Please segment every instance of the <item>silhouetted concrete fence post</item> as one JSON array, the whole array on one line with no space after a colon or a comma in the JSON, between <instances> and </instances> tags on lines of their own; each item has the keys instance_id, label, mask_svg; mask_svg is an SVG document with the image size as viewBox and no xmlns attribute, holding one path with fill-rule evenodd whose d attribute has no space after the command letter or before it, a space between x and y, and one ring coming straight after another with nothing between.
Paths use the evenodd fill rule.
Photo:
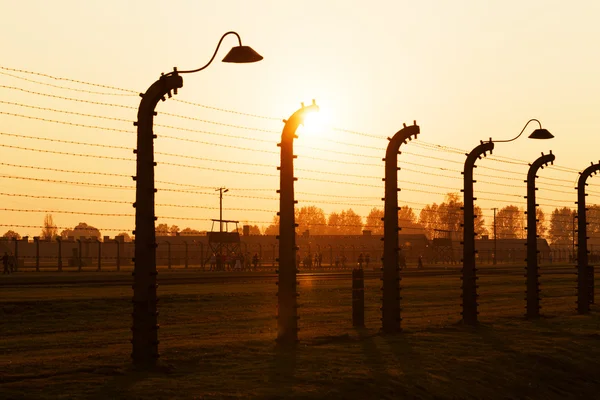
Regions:
<instances>
[{"instance_id":1,"label":"silhouetted concrete fence post","mask_svg":"<svg viewBox=\"0 0 600 400\"><path fill-rule=\"evenodd\" d=\"M82 244L81 239L77 239L78 245L78 271L81 272L83 264L82 259Z\"/></svg>"},{"instance_id":2,"label":"silhouetted concrete fence post","mask_svg":"<svg viewBox=\"0 0 600 400\"><path fill-rule=\"evenodd\" d=\"M537 228L536 195L536 190L535 181L539 169L555 161L555 157L550 150L550 154L544 155L544 154L531 164L528 173L526 182L527 184L527 209L526 213L527 217L527 242L525 243L527 247L526 269L526 317L531 319L540 317L540 302L539 266L539 251L537 247L537 239L539 236L537 233Z\"/></svg>"},{"instance_id":3,"label":"silhouetted concrete fence post","mask_svg":"<svg viewBox=\"0 0 600 400\"><path fill-rule=\"evenodd\" d=\"M317 111L319 107L314 103L306 107L304 105L286 120L282 133L281 142L277 144L280 148L280 164L278 168L280 172L279 205L280 228L279 234L276 238L279 242L278 272L277 313L277 324L278 328L277 341L281 344L291 345L297 343L298 337L297 272L296 256L298 249L296 241L295 205L297 201L295 200L294 183L297 179L294 175L294 160L296 156L293 152L293 140L297 137L295 133L298 126L304 122L304 118L307 113Z\"/></svg>"},{"instance_id":4,"label":"silhouetted concrete fence post","mask_svg":"<svg viewBox=\"0 0 600 400\"><path fill-rule=\"evenodd\" d=\"M415 120L413 126L405 126L389 139L384 160L385 164L385 175L383 179L385 183L384 212L384 235L381 239L383 243L382 270L382 305L381 310L382 332L387 333L401 332L401 319L400 272L399 253L401 249L398 243L399 232L400 228L398 224L398 190L398 156L401 144L406 143L416 137L421 131Z\"/></svg>"},{"instance_id":5,"label":"silhouetted concrete fence post","mask_svg":"<svg viewBox=\"0 0 600 400\"><path fill-rule=\"evenodd\" d=\"M473 178L473 172L475 167L475 162L483 156L485 157L489 150L490 154L494 147L494 142L482 142L468 154L464 164L463 179L463 190L464 195L463 210L463 240L461 244L463 245L462 292L462 322L468 325L474 325L478 323L478 309L477 278L475 239L476 234L474 225L476 216L474 213L474 201L473 184L475 181Z\"/></svg>"},{"instance_id":6,"label":"silhouetted concrete fence post","mask_svg":"<svg viewBox=\"0 0 600 400\"><path fill-rule=\"evenodd\" d=\"M57 240L58 248L58 272L62 272L62 241L60 237L57 237L56 240Z\"/></svg>"},{"instance_id":7,"label":"silhouetted concrete fence post","mask_svg":"<svg viewBox=\"0 0 600 400\"><path fill-rule=\"evenodd\" d=\"M352 269L352 319L353 327L365 327L364 316L364 269Z\"/></svg>"},{"instance_id":8,"label":"silhouetted concrete fence post","mask_svg":"<svg viewBox=\"0 0 600 400\"><path fill-rule=\"evenodd\" d=\"M596 174L600 169L600 163L592 164L580 173L577 186L578 195L577 208L578 206L577 215L578 224L577 235L577 287L578 292L577 305L577 310L579 314L587 314L590 310L590 305L593 301L594 276L593 271L593 267L589 266L588 261L590 251L588 249L587 223L586 192L587 180L592 174Z\"/></svg>"},{"instance_id":9,"label":"silhouetted concrete fence post","mask_svg":"<svg viewBox=\"0 0 600 400\"><path fill-rule=\"evenodd\" d=\"M98 250L98 258L97 271L101 271L102 263L101 258L102 260L102 243L99 238L97 238Z\"/></svg>"},{"instance_id":10,"label":"silhouetted concrete fence post","mask_svg":"<svg viewBox=\"0 0 600 400\"><path fill-rule=\"evenodd\" d=\"M117 271L120 271L120 242L117 240L115 240L116 246L117 244L116 251L116 267Z\"/></svg>"},{"instance_id":11,"label":"silhouetted concrete fence post","mask_svg":"<svg viewBox=\"0 0 600 400\"><path fill-rule=\"evenodd\" d=\"M172 268L171 251L171 243L168 241L164 242L167 244L167 259L168 269L170 269Z\"/></svg>"},{"instance_id":12,"label":"silhouetted concrete fence post","mask_svg":"<svg viewBox=\"0 0 600 400\"><path fill-rule=\"evenodd\" d=\"M188 245L187 241L183 241L184 247L184 256L185 258L184 263L185 269L187 269L189 265L188 250Z\"/></svg>"},{"instance_id":13,"label":"silhouetted concrete fence post","mask_svg":"<svg viewBox=\"0 0 600 400\"><path fill-rule=\"evenodd\" d=\"M200 266L204 272L205 267L204 266L204 247L202 242L199 243L200 249Z\"/></svg>"},{"instance_id":14,"label":"silhouetted concrete fence post","mask_svg":"<svg viewBox=\"0 0 600 400\"><path fill-rule=\"evenodd\" d=\"M35 262L36 272L39 272L40 270L40 264L39 245L39 237L34 237L35 247L36 256L35 257L36 261Z\"/></svg>"},{"instance_id":15,"label":"silhouetted concrete fence post","mask_svg":"<svg viewBox=\"0 0 600 400\"><path fill-rule=\"evenodd\" d=\"M15 244L14 248L15 266L15 271L18 271L19 265L19 251L18 253L19 246L18 248L19 240L16 239L18 238L13 237L13 240Z\"/></svg>"}]
</instances>

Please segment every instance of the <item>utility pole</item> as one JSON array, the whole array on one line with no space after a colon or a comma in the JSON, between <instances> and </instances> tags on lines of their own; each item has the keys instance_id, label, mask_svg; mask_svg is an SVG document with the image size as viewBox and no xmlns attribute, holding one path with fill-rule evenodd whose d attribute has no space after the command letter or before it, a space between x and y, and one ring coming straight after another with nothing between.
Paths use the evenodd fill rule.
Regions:
<instances>
[{"instance_id":1,"label":"utility pole","mask_svg":"<svg viewBox=\"0 0 600 400\"><path fill-rule=\"evenodd\" d=\"M225 193L229 191L229 189L222 187L219 188L214 191L219 191L220 201L220 216L219 220L220 226L220 232L223 232L223 220L222 209L223 193Z\"/></svg>"},{"instance_id":2,"label":"utility pole","mask_svg":"<svg viewBox=\"0 0 600 400\"><path fill-rule=\"evenodd\" d=\"M493 227L494 243L494 250L493 265L496 265L497 261L496 262L497 256L497 243L496 224L496 210L497 212L498 208L492 208L492 209L494 213Z\"/></svg>"}]
</instances>

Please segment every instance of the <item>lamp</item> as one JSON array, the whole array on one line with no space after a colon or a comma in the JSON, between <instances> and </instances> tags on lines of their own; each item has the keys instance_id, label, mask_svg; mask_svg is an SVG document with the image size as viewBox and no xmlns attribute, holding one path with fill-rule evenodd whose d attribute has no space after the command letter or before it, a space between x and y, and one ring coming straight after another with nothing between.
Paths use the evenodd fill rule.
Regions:
<instances>
[{"instance_id":1,"label":"lamp","mask_svg":"<svg viewBox=\"0 0 600 400\"><path fill-rule=\"evenodd\" d=\"M530 134L529 138L534 139L550 139L554 137L549 131L543 128L539 120L535 119L530 119L525 125L522 130L515 138L508 140L493 140L490 138L490 142L498 143L499 142L510 142L515 140L522 135L522 134L530 122L534 121L539 124L539 128L535 130Z\"/></svg>"},{"instance_id":2,"label":"lamp","mask_svg":"<svg viewBox=\"0 0 600 400\"><path fill-rule=\"evenodd\" d=\"M233 31L229 31L223 35L220 39L213 55L207 64L197 69L191 70L177 71L176 67L172 72L165 75L189 73L199 72L209 66L215 58L222 42L225 37L231 34L235 35L237 37L239 45L232 48L227 55L223 58L222 62L235 63L251 63L260 61L264 58L249 46L243 46L239 34Z\"/></svg>"}]
</instances>

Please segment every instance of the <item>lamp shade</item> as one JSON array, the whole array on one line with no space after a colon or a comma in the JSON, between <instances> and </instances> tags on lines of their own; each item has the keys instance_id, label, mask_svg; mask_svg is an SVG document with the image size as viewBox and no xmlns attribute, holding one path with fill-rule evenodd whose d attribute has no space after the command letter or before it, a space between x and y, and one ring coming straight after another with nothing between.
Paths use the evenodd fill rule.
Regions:
<instances>
[{"instance_id":1,"label":"lamp shade","mask_svg":"<svg viewBox=\"0 0 600 400\"><path fill-rule=\"evenodd\" d=\"M235 63L247 63L258 62L264 58L249 46L234 46L229 52L223 59L222 62Z\"/></svg>"},{"instance_id":2,"label":"lamp shade","mask_svg":"<svg viewBox=\"0 0 600 400\"><path fill-rule=\"evenodd\" d=\"M529 137L529 138L534 139L550 139L554 137L548 130L541 128L534 130L533 132Z\"/></svg>"}]
</instances>

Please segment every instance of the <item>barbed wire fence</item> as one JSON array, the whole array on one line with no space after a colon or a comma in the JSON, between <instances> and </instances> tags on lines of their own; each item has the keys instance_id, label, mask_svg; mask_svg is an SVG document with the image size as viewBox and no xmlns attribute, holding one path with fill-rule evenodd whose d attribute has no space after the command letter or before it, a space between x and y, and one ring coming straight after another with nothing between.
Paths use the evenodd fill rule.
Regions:
<instances>
[{"instance_id":1,"label":"barbed wire fence","mask_svg":"<svg viewBox=\"0 0 600 400\"><path fill-rule=\"evenodd\" d=\"M41 240L4 243L22 262L21 267L39 270L61 268L86 269L131 268L132 247L120 233L132 234L134 219L135 131L133 124L139 100L137 91L0 66L0 89L4 94L0 103L0 140L3 189L0 226L36 237L46 227L40 223L46 214L52 214L58 231L68 231L60 244ZM165 268L188 267L211 268L211 249L200 233L210 230L219 209L216 187L227 187L225 211L227 218L264 229L273 224L278 210L278 144L283 126L282 118L226 109L185 100L182 95L161 104L155 126L156 140L157 224L182 227L181 236L168 236L168 230L159 232L157 253L158 263ZM370 254L375 267L379 267L380 245L377 240L364 242L349 237L361 235L363 229L376 231L381 225L370 225L367 218L373 208L383 209L383 157L389 132L377 134L336 127L328 127L313 136L301 130L296 146L298 157L296 164L298 208L313 206L322 209L325 220L314 221L307 226L313 234L330 233L332 224L327 222L351 208L361 223L337 223L331 240L319 243L298 231L301 258L321 253L326 267L353 268L360 254ZM462 186L462 168L467 150L419 139L411 143L399 158L400 176L400 204L411 208L417 218L423 213L438 214L453 212L428 207L443 202L448 193L460 193ZM486 228L491 231L492 209L513 205L525 209L525 180L529 161L493 154L478 165L476 193ZM536 181L541 195L538 199L547 216L556 208L575 212L576 193L574 189L580 167L557 164L545 170ZM252 240L249 235L239 250L246 254L259 254L260 267L275 269L276 241ZM97 240L69 240L74 228L80 221L96 227L104 236ZM570 249L565 245L551 249L551 257L556 261L573 262L574 240ZM524 246L504 250L506 263L523 263ZM404 234L422 234L424 229L410 220L400 218ZM548 298L557 299L575 295L574 290L544 292ZM482 262L492 262L490 252L479 254ZM457 229L438 220L438 228L448 230ZM591 205L600 191L588 190ZM490 283L489 292L483 291L481 297L490 297L494 289ZM414 263L420 253L409 254Z\"/></svg>"},{"instance_id":2,"label":"barbed wire fence","mask_svg":"<svg viewBox=\"0 0 600 400\"><path fill-rule=\"evenodd\" d=\"M23 126L19 119L34 121L34 126L0 133L4 140L0 147L21 155L20 159L33 160L30 154L41 153L44 159L57 164L101 166L102 170L57 168L31 163L2 163L6 172L0 178L10 181L30 181L37 193L55 192L60 185L73 185L100 190L133 190L131 175L113 171L132 167L135 132L132 126L138 99L136 91L0 66L0 74L7 78L0 90L22 94L20 101L0 101L4 108L0 114L11 123L5 125ZM276 213L276 196L254 196L245 194L259 191L275 193L277 186L277 144L281 129L281 118L247 113L210 106L175 98L174 108L200 109L208 116L200 117L160 110L159 115L167 121L155 124L159 139L167 139L166 147L177 151L156 151L158 166L157 175L169 177L156 182L165 185L159 189L169 201L157 203L157 208L212 210L217 208L198 204L193 195L214 196L212 188L220 185L236 175L247 175L265 187L236 188L227 196L262 206L250 208L227 207L228 212L236 212L235 219L268 227ZM354 207L362 221L352 228L358 233L365 224L367 215L372 208L381 208L381 157L385 144L385 136L330 126L330 134L323 133L310 137L311 145L304 144L302 134L298 141L299 157L297 162L299 206L310 205L329 210L325 218L345 207ZM419 213L430 203L441 203L446 193L458 193L465 150L420 140L400 157L402 194L400 201ZM482 179L478 179L479 202L524 207L522 182L527 161L496 155L487 158L490 162L480 166ZM540 190L561 194L552 198L540 197L542 207L575 209L573 185L578 169L556 166L549 170L553 176L540 176ZM1 210L16 222L22 213L46 213L106 217L131 223L132 213L96 213L43 209L6 208ZM119 191L119 200L46 195L45 200L113 204L112 209L126 207L132 197ZM211 221L205 212L203 218L180 214L160 217L159 223L170 224L177 221ZM214 186L172 180L173 176L192 176L206 182L209 175ZM93 181L54 179L68 174L94 176ZM446 186L424 183L422 175L448 182ZM70 109L74 102L89 107L93 112L77 112ZM8 193L3 196L34 199L33 195L25 193ZM420 227L406 226L405 233L421 231ZM223 157L207 157L216 147ZM58 94L41 91L45 86L58 90ZM481 216L488 222L493 217L488 211ZM98 160L93 164L88 161L78 162L76 158ZM106 149L124 156L106 155ZM177 146L173 142L186 142L185 147ZM262 162L247 161L259 157ZM114 184L115 179L128 184ZM228 123L233 115L236 123ZM71 140L74 135L83 140ZM358 136L361 143L352 142ZM131 144L125 146L111 142ZM493 207L480 207L487 211ZM169 101L160 107L167 108Z\"/></svg>"}]
</instances>

